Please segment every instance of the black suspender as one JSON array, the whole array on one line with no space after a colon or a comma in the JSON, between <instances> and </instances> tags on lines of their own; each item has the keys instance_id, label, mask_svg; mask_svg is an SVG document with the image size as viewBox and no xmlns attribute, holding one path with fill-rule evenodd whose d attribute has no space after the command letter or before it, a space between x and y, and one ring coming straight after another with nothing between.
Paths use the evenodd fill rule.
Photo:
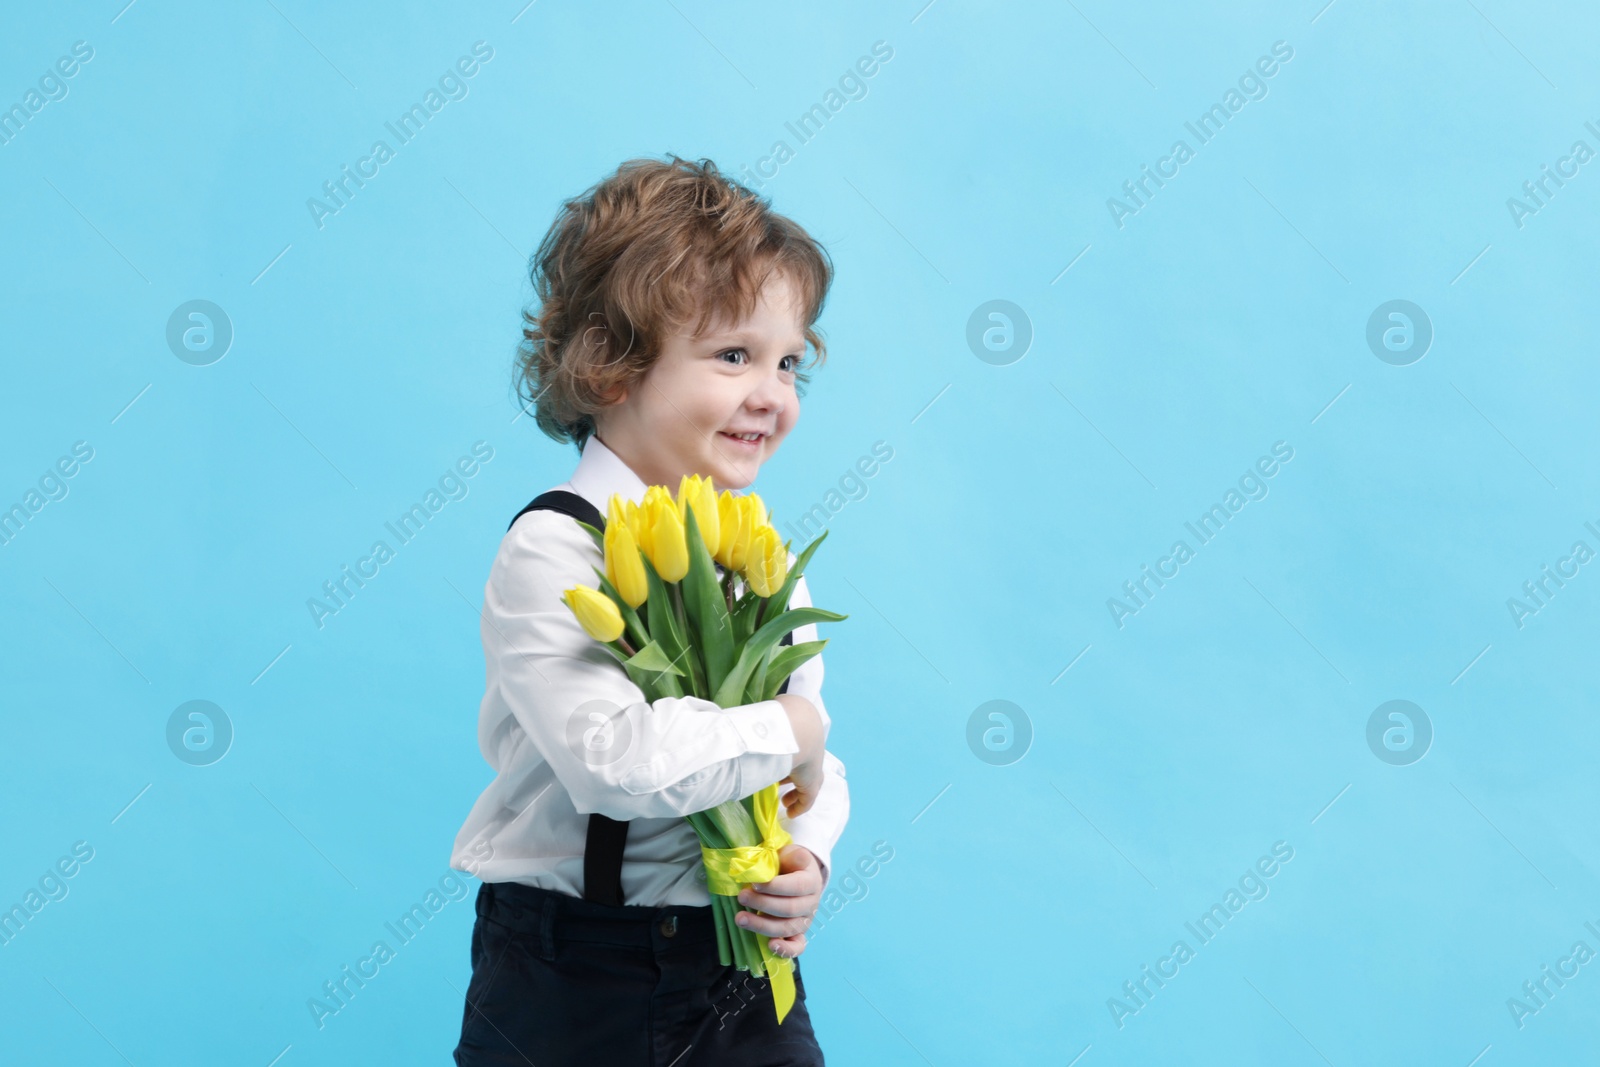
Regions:
<instances>
[{"instance_id":1,"label":"black suspender","mask_svg":"<svg viewBox=\"0 0 1600 1067\"><path fill-rule=\"evenodd\" d=\"M613 906L624 905L620 876L629 824L595 812L589 815L584 862L584 899ZM606 521L597 508L582 496L565 490L551 490L537 496L514 517L508 529L524 514L533 510L554 510L604 531ZM792 644L793 633L789 632L779 643L786 645ZM787 678L778 692L788 692Z\"/></svg>"},{"instance_id":2,"label":"black suspender","mask_svg":"<svg viewBox=\"0 0 1600 1067\"><path fill-rule=\"evenodd\" d=\"M554 510L590 524L603 531L605 527L605 519L598 509L585 498L573 492L557 489L545 492L536 497L519 512L508 526L508 531L522 515L534 510Z\"/></svg>"}]
</instances>

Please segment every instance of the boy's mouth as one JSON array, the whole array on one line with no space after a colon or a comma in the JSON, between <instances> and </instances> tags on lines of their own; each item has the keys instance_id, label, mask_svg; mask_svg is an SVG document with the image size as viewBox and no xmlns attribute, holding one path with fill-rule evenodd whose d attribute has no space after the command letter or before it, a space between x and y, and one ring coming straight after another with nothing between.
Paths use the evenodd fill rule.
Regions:
<instances>
[{"instance_id":1,"label":"boy's mouth","mask_svg":"<svg viewBox=\"0 0 1600 1067\"><path fill-rule=\"evenodd\" d=\"M764 433L756 433L748 435L731 434L725 431L719 431L719 435L730 442L735 447L752 453L758 451L768 435Z\"/></svg>"}]
</instances>

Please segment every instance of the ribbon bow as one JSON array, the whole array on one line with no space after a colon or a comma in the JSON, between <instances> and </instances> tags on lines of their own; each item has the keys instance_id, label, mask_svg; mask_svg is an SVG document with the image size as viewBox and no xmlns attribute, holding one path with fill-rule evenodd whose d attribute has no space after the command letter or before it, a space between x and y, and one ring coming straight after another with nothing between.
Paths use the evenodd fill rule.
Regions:
<instances>
[{"instance_id":1,"label":"ribbon bow","mask_svg":"<svg viewBox=\"0 0 1600 1067\"><path fill-rule=\"evenodd\" d=\"M752 796L754 821L761 838L759 844L719 849L701 847L709 892L725 896L737 896L742 885L770 881L780 870L779 850L794 840L777 822L778 791L775 785L769 785ZM778 1022L782 1023L794 1001L793 961L772 952L768 937L762 936L757 939L764 970L770 978Z\"/></svg>"}]
</instances>

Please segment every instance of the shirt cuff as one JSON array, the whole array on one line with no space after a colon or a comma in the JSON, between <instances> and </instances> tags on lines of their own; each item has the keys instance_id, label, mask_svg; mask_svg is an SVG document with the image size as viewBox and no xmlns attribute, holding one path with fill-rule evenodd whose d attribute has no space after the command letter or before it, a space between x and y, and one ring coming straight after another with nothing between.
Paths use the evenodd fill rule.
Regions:
<instances>
[{"instance_id":1,"label":"shirt cuff","mask_svg":"<svg viewBox=\"0 0 1600 1067\"><path fill-rule=\"evenodd\" d=\"M723 712L743 742L746 752L780 755L799 753L800 749L787 714L781 702L774 700L764 700Z\"/></svg>"},{"instance_id":2,"label":"shirt cuff","mask_svg":"<svg viewBox=\"0 0 1600 1067\"><path fill-rule=\"evenodd\" d=\"M822 878L822 888L818 892L825 892L828 885L831 867L831 845L829 839L830 835L826 830L819 831L806 822L803 815L790 821L788 831L794 843L803 847L812 853L818 862Z\"/></svg>"},{"instance_id":3,"label":"shirt cuff","mask_svg":"<svg viewBox=\"0 0 1600 1067\"><path fill-rule=\"evenodd\" d=\"M794 842L808 849L817 858L822 874L824 892L829 884L831 872L831 851L842 835L850 811L848 787L844 764L831 753L824 753L824 784L810 810L793 818L782 816L785 828Z\"/></svg>"}]
</instances>

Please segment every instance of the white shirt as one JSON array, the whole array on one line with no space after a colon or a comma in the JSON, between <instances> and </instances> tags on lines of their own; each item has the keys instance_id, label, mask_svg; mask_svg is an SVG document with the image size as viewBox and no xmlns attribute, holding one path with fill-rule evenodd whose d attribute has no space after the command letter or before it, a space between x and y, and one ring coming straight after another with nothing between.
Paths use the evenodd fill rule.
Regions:
<instances>
[{"instance_id":1,"label":"white shirt","mask_svg":"<svg viewBox=\"0 0 1600 1067\"><path fill-rule=\"evenodd\" d=\"M486 688L479 714L478 745L496 776L477 800L454 842L450 866L489 882L518 882L581 897L588 816L592 811L630 822L621 871L621 887L626 905L710 905L698 839L684 816L754 792L788 775L800 748L781 704L774 699L723 709L708 700L689 696L648 701L613 657L585 632L560 596L574 585L598 586L604 556L589 533L563 513L540 509L520 516L502 540L485 588L480 628L486 663ZM824 785L810 810L791 820L779 805L779 825L818 857L826 884L833 848L849 817L849 797L844 764L825 752ZM647 485L614 452L591 435L570 481L556 487L581 495L605 515L612 493L641 504ZM579 707L603 699L624 710L613 719L618 756L606 764L585 758L581 737L588 720ZM831 722L820 693L824 669L820 653L790 675L788 692L807 698L820 712L825 738ZM811 605L803 575L796 583L789 607ZM818 639L815 623L795 628L794 643Z\"/></svg>"}]
</instances>

